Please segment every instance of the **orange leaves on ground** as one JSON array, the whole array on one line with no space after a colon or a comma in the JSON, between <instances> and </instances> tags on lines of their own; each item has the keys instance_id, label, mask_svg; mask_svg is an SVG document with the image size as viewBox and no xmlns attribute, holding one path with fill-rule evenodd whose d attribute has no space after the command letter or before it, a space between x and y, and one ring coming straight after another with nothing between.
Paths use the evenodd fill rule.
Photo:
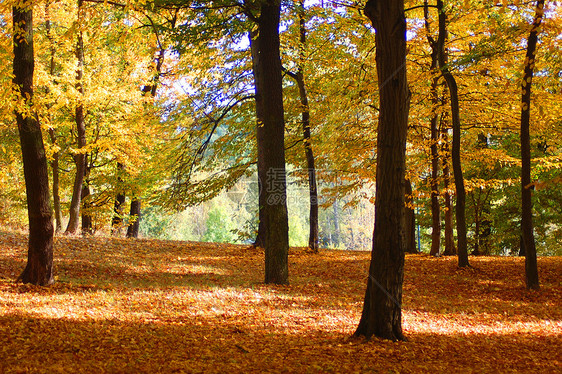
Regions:
<instances>
[{"instance_id":1,"label":"orange leaves on ground","mask_svg":"<svg viewBox=\"0 0 562 374\"><path fill-rule=\"evenodd\" d=\"M471 259L474 268L458 270L455 258L434 258L422 255L407 255L406 262L403 308L403 323L408 342L395 343L377 340L366 343L350 338L359 320L370 254L366 252L322 251L318 256L297 248L290 251L290 286L263 286L263 252L247 247L222 244L98 238L56 238L55 260L56 284L47 289L12 283L25 264L26 236L0 232L0 372L303 372L512 372L557 372L562 365L559 354L562 343L562 258L539 258L541 292L525 291L523 275L524 260L519 258L481 257Z\"/></svg>"}]
</instances>

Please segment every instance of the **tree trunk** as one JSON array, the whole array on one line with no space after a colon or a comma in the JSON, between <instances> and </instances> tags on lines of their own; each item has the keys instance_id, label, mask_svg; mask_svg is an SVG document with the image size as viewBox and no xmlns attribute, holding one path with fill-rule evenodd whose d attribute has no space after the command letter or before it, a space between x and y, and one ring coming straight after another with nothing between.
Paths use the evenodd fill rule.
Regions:
<instances>
[{"instance_id":1,"label":"tree trunk","mask_svg":"<svg viewBox=\"0 0 562 374\"><path fill-rule=\"evenodd\" d=\"M91 194L89 185L89 181L86 179L84 184L83 184L81 196L82 204L81 215L82 213L82 219L81 232L83 236L90 235L94 235L93 223L91 213L92 204L87 199Z\"/></svg>"},{"instance_id":2,"label":"tree trunk","mask_svg":"<svg viewBox=\"0 0 562 374\"><path fill-rule=\"evenodd\" d=\"M438 43L439 47L439 66L447 84L450 95L453 133L452 150L451 154L456 192L456 207L455 211L456 215L458 246L458 267L469 267L467 243L467 233L465 207L466 203L466 195L462 170L460 151L461 126L460 125L460 114L458 98L458 88L455 80L453 76L449 71L446 62L444 43ZM446 15L444 11L442 0L437 0L437 9L439 16L439 38L445 39L446 35Z\"/></svg>"},{"instance_id":3,"label":"tree trunk","mask_svg":"<svg viewBox=\"0 0 562 374\"><path fill-rule=\"evenodd\" d=\"M453 210L450 191L449 193L450 183L449 153L449 143L447 131L443 131L443 136L443 172L445 211L445 247L443 255L455 255L456 251L453 232Z\"/></svg>"},{"instance_id":4,"label":"tree trunk","mask_svg":"<svg viewBox=\"0 0 562 374\"><path fill-rule=\"evenodd\" d=\"M380 100L380 106L377 140L375 223L372 254L361 320L354 335L369 338L373 335L390 340L404 340L401 323L402 286L403 280L405 240L404 230L405 182L405 152L410 96L406 76L406 23L403 0L369 0L365 6L365 13L372 23L376 31L376 62L378 77Z\"/></svg>"},{"instance_id":5,"label":"tree trunk","mask_svg":"<svg viewBox=\"0 0 562 374\"><path fill-rule=\"evenodd\" d=\"M130 207L129 222L126 235L127 238L137 238L139 232L141 213L141 200L133 196Z\"/></svg>"},{"instance_id":6,"label":"tree trunk","mask_svg":"<svg viewBox=\"0 0 562 374\"><path fill-rule=\"evenodd\" d=\"M92 166L88 165L87 154L85 160L86 165L84 178L84 182L82 186L81 195L81 204L82 202L81 211L82 220L81 225L81 233L83 236L88 235L93 235L94 231L93 227L93 223L91 215L92 204L88 198L91 194L90 187L90 179L89 181L90 171Z\"/></svg>"},{"instance_id":7,"label":"tree trunk","mask_svg":"<svg viewBox=\"0 0 562 374\"><path fill-rule=\"evenodd\" d=\"M533 230L532 205L531 166L530 137L530 116L531 94L532 81L535 63L535 53L537 44L538 34L544 12L544 0L537 0L536 12L528 40L522 83L521 114L521 128L520 133L522 166L521 171L522 213L521 224L525 255L525 267L526 283L527 289L539 290L539 283L536 250Z\"/></svg>"},{"instance_id":8,"label":"tree trunk","mask_svg":"<svg viewBox=\"0 0 562 374\"><path fill-rule=\"evenodd\" d=\"M478 202L473 198L474 211L475 231L475 239L474 248L472 254L472 255L477 256L481 255L480 250L480 210L479 212L480 205L478 200Z\"/></svg>"},{"instance_id":9,"label":"tree trunk","mask_svg":"<svg viewBox=\"0 0 562 374\"><path fill-rule=\"evenodd\" d=\"M439 104L438 91L437 93L439 77L435 76L432 80L431 89L432 105L433 111L430 123L430 130L431 134L430 139L431 143L430 147L431 167L431 180L430 184L431 190L432 233L431 238L431 244L430 255L434 256L438 256L440 251L441 223L439 197L439 188L438 181L439 163L438 142L439 142L438 119L437 111ZM435 59L432 63L432 70L435 70L437 64L436 57L436 53L432 53Z\"/></svg>"},{"instance_id":10,"label":"tree trunk","mask_svg":"<svg viewBox=\"0 0 562 374\"><path fill-rule=\"evenodd\" d=\"M286 181L284 139L284 117L282 87L282 72L280 56L279 25L281 4L278 0L262 1L259 23L258 49L259 53L258 66L258 73L259 87L263 90L257 97L263 107L263 126L264 134L263 138L258 135L258 149L261 148L264 158L264 167L266 171L266 180L264 192L265 203L263 207L263 211L265 230L265 283L288 284L288 250L289 246L288 229L288 216L286 202Z\"/></svg>"},{"instance_id":11,"label":"tree trunk","mask_svg":"<svg viewBox=\"0 0 562 374\"><path fill-rule=\"evenodd\" d=\"M55 217L56 226L55 232L58 233L62 230L62 217L60 199L60 184L59 161L59 153L58 151L53 154L53 158L50 164L52 172L53 184L52 190L53 198L53 202ZM49 131L50 138L53 145L56 146L57 142L56 135L52 127Z\"/></svg>"},{"instance_id":12,"label":"tree trunk","mask_svg":"<svg viewBox=\"0 0 562 374\"><path fill-rule=\"evenodd\" d=\"M125 167L122 163L118 162L117 165L117 174L118 172L117 181L118 184L116 197L114 205L114 214L112 218L111 225L111 234L115 236L120 236L121 232L121 228L123 224L123 206L125 202L126 198L123 188L123 183L124 183L122 175L125 171Z\"/></svg>"},{"instance_id":13,"label":"tree trunk","mask_svg":"<svg viewBox=\"0 0 562 374\"><path fill-rule=\"evenodd\" d=\"M332 237L333 246L336 248L340 247L341 239L340 221L339 214L339 206L338 199L336 198L333 204L333 213L334 231Z\"/></svg>"},{"instance_id":14,"label":"tree trunk","mask_svg":"<svg viewBox=\"0 0 562 374\"><path fill-rule=\"evenodd\" d=\"M60 201L60 185L59 162L60 154L57 150L53 155L50 164L52 172L53 180L52 195L53 193L53 204L55 216L55 232L58 233L62 230L62 217ZM45 24L47 36L50 46L50 52L49 73L51 77L54 77L55 69L55 43L52 36L51 27L49 2L46 2L45 7L45 16L46 20ZM54 128L50 127L49 132L50 140L55 148L57 145L57 137ZM48 113L49 122L50 124L50 113ZM49 110L53 105L48 105Z\"/></svg>"},{"instance_id":15,"label":"tree trunk","mask_svg":"<svg viewBox=\"0 0 562 374\"><path fill-rule=\"evenodd\" d=\"M410 253L419 253L416 247L415 228L415 211L413 205L413 193L411 181L406 178L405 185L406 202L405 207L405 239L406 247L405 252Z\"/></svg>"},{"instance_id":16,"label":"tree trunk","mask_svg":"<svg viewBox=\"0 0 562 374\"><path fill-rule=\"evenodd\" d=\"M13 82L26 107L15 110L22 152L29 224L28 254L26 267L18 279L25 283L29 283L37 285L48 285L53 283L53 232L52 213L50 205L47 162L40 125L36 113L28 111L31 106L33 94L34 54L33 43L33 16L31 3L26 7L13 6L13 42L14 46L13 69Z\"/></svg>"},{"instance_id":17,"label":"tree trunk","mask_svg":"<svg viewBox=\"0 0 562 374\"><path fill-rule=\"evenodd\" d=\"M304 53L306 49L306 25L304 12L305 8L304 0L301 0L299 7L300 45L299 67L296 75L296 79L299 91L302 115L303 138L307 165L309 188L309 201L310 205L309 216L309 247L313 252L318 252L319 239L318 216L318 200L315 163L311 140L311 132L310 115L308 98L303 71L304 67Z\"/></svg>"},{"instance_id":18,"label":"tree trunk","mask_svg":"<svg viewBox=\"0 0 562 374\"><path fill-rule=\"evenodd\" d=\"M80 215L82 187L85 173L86 163L86 156L82 149L86 146L86 133L84 115L84 106L82 101L84 94L84 88L82 83L84 64L84 56L83 37L81 29L82 13L82 0L78 0L78 31L76 51L76 56L78 60L78 67L76 73L76 86L77 90L80 94L77 105L75 109L75 118L77 137L77 152L74 156L74 160L76 165L76 171L71 202L69 210L69 221L65 233L68 234L74 234L78 228Z\"/></svg>"},{"instance_id":19,"label":"tree trunk","mask_svg":"<svg viewBox=\"0 0 562 374\"><path fill-rule=\"evenodd\" d=\"M264 121L264 114L263 101L261 98L263 88L260 86L261 82L259 78L259 49L258 45L259 41L259 28L249 31L249 38L252 61L252 66L254 79L255 95L256 128L257 150L257 164L258 186L258 231L253 246L258 247L265 248L265 219L264 215L265 199L265 190L266 176L267 172L265 167L263 147L258 146L265 141L264 129L263 125Z\"/></svg>"}]
</instances>

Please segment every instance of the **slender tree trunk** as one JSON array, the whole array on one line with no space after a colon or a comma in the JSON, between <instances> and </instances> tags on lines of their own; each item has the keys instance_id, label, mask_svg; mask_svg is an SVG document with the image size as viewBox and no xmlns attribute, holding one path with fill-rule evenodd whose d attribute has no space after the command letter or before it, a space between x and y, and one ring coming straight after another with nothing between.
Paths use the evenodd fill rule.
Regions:
<instances>
[{"instance_id":1,"label":"slender tree trunk","mask_svg":"<svg viewBox=\"0 0 562 374\"><path fill-rule=\"evenodd\" d=\"M83 100L84 92L84 88L82 82L83 78L84 60L83 34L80 28L82 24L82 0L78 0L78 37L76 49L76 55L78 62L78 67L76 73L76 89L80 93L79 100L75 109L75 118L77 138L77 152L74 156L74 160L76 165L76 171L71 202L69 212L69 221L65 233L68 234L73 234L77 231L79 224L81 201L82 187L84 179L86 164L86 156L83 150L86 145L86 135Z\"/></svg>"},{"instance_id":2,"label":"slender tree trunk","mask_svg":"<svg viewBox=\"0 0 562 374\"><path fill-rule=\"evenodd\" d=\"M410 96L406 76L406 23L403 0L368 0L365 6L365 13L372 23L376 31L376 63L378 76L380 103L379 121L377 135L377 154L375 220L373 247L361 320L354 335L369 338L373 335L390 340L404 340L401 323L402 286L403 281L405 240L404 230L405 182L405 153Z\"/></svg>"},{"instance_id":3,"label":"slender tree trunk","mask_svg":"<svg viewBox=\"0 0 562 374\"><path fill-rule=\"evenodd\" d=\"M264 149L258 145L263 144L265 140L264 127L264 114L263 101L261 97L263 89L260 85L259 72L260 59L258 43L259 43L259 28L249 31L249 38L252 61L252 66L254 79L255 95L256 128L257 150L257 164L258 186L258 231L253 246L258 247L265 248L265 219L264 215L265 199L265 187L267 171L265 165Z\"/></svg>"},{"instance_id":4,"label":"slender tree trunk","mask_svg":"<svg viewBox=\"0 0 562 374\"><path fill-rule=\"evenodd\" d=\"M53 203L55 216L56 228L55 232L58 233L62 230L62 218L60 198L60 184L59 161L59 151L54 152L50 164L52 170L53 182L52 192L53 196ZM51 128L49 131L50 138L53 145L56 146L57 142L55 131Z\"/></svg>"},{"instance_id":5,"label":"slender tree trunk","mask_svg":"<svg viewBox=\"0 0 562 374\"><path fill-rule=\"evenodd\" d=\"M536 12L528 40L522 83L521 112L521 128L520 133L522 166L521 171L522 213L521 225L522 229L522 236L525 252L525 267L526 283L527 289L539 290L540 286L539 283L536 250L533 229L532 208L531 165L530 136L530 114L532 81L535 63L538 34L541 25L544 12L544 0L537 0Z\"/></svg>"},{"instance_id":6,"label":"slender tree trunk","mask_svg":"<svg viewBox=\"0 0 562 374\"><path fill-rule=\"evenodd\" d=\"M53 153L50 163L53 177L53 185L52 189L53 199L53 204L55 216L55 232L58 233L62 230L62 217L60 201L59 163L60 153L57 151ZM50 52L49 73L51 77L54 77L55 69L55 44L52 36L50 16L50 2L45 2L45 15L46 20L45 24L47 36L50 44ZM50 140L55 148L57 145L57 139L55 129L51 127L48 131L49 131ZM48 113L49 122L50 124L50 113ZM48 109L50 109L52 105L48 105Z\"/></svg>"},{"instance_id":7,"label":"slender tree trunk","mask_svg":"<svg viewBox=\"0 0 562 374\"><path fill-rule=\"evenodd\" d=\"M433 112L430 123L430 127L431 135L430 139L431 143L430 147L431 167L431 200L432 222L432 230L430 255L434 256L438 256L440 251L441 223L439 197L439 189L438 180L439 164L438 141L439 141L438 120L438 116L437 111L439 104L438 92L437 91L439 78L435 76L432 81L431 90ZM432 62L432 70L436 69L437 61ZM433 52L432 56L438 57Z\"/></svg>"},{"instance_id":8,"label":"slender tree trunk","mask_svg":"<svg viewBox=\"0 0 562 374\"><path fill-rule=\"evenodd\" d=\"M413 193L411 181L406 178L405 185L406 202L405 207L405 233L406 237L405 239L406 247L405 252L410 253L419 253L416 246L415 229L415 211L413 205Z\"/></svg>"},{"instance_id":9,"label":"slender tree trunk","mask_svg":"<svg viewBox=\"0 0 562 374\"><path fill-rule=\"evenodd\" d=\"M284 141L284 117L282 87L282 72L280 56L279 24L280 18L280 0L267 0L262 2L259 23L258 49L259 55L258 78L262 91L258 96L258 100L262 100L263 110L263 128L265 136L262 138L258 136L258 148L262 148L266 172L264 215L265 233L265 283L288 284L288 250L289 246L288 231L288 217L286 201L286 179Z\"/></svg>"},{"instance_id":10,"label":"slender tree trunk","mask_svg":"<svg viewBox=\"0 0 562 374\"><path fill-rule=\"evenodd\" d=\"M21 146L26 187L27 205L29 224L28 254L26 267L18 279L25 283L29 283L37 285L48 285L53 283L53 232L52 213L50 205L47 161L44 146L40 125L36 113L27 109L32 108L34 63L33 30L33 17L32 4L23 7L13 6L13 43L14 47L13 68L13 82L25 107L17 107L15 111Z\"/></svg>"},{"instance_id":11,"label":"slender tree trunk","mask_svg":"<svg viewBox=\"0 0 562 374\"><path fill-rule=\"evenodd\" d=\"M310 114L308 98L304 76L304 68L306 45L306 36L305 5L304 0L300 0L298 13L299 17L300 38L299 59L299 65L298 70L295 76L299 92L301 107L304 146L307 165L309 188L309 201L310 205L309 216L309 247L313 252L318 252L319 239L318 218L318 198L316 178L315 160L311 140L311 133Z\"/></svg>"},{"instance_id":12,"label":"slender tree trunk","mask_svg":"<svg viewBox=\"0 0 562 374\"><path fill-rule=\"evenodd\" d=\"M474 210L475 230L475 241L474 248L472 254L472 255L477 256L481 255L480 250L480 221L479 202L478 200L477 202L472 193L473 199Z\"/></svg>"},{"instance_id":13,"label":"slender tree trunk","mask_svg":"<svg viewBox=\"0 0 562 374\"><path fill-rule=\"evenodd\" d=\"M431 65L430 70L433 76L432 79L430 93L432 105L432 110L430 122L430 147L431 169L431 177L430 182L431 194L432 230L430 255L434 256L438 256L440 251L441 223L439 197L438 175L439 171L439 154L438 150L439 138L438 122L439 118L438 111L440 105L438 90L439 82L438 59L439 51L443 46L445 39L440 33L436 42L430 33L428 0L424 0L424 18L428 41L431 48Z\"/></svg>"},{"instance_id":14,"label":"slender tree trunk","mask_svg":"<svg viewBox=\"0 0 562 374\"><path fill-rule=\"evenodd\" d=\"M458 98L458 89L455 78L449 71L447 66L444 46L444 42L438 42L439 48L438 52L439 67L449 89L452 121L453 132L452 149L451 155L456 191L456 207L455 211L456 215L458 246L458 267L469 267L467 243L466 213L465 212L466 198L460 153L460 139L461 137L460 114ZM437 7L439 23L439 39L446 39L446 14L445 14L442 0L437 0Z\"/></svg>"},{"instance_id":15,"label":"slender tree trunk","mask_svg":"<svg viewBox=\"0 0 562 374\"><path fill-rule=\"evenodd\" d=\"M341 240L340 219L340 217L339 212L340 212L338 199L336 198L333 204L333 213L334 231L333 236L332 238L334 247L338 248L340 246Z\"/></svg>"},{"instance_id":16,"label":"slender tree trunk","mask_svg":"<svg viewBox=\"0 0 562 374\"><path fill-rule=\"evenodd\" d=\"M124 185L123 175L125 171L125 165L119 162L117 164L117 184L118 182L116 198L114 204L114 214L112 218L111 225L111 234L115 236L120 236L123 223L123 207L125 203L126 197L124 193Z\"/></svg>"},{"instance_id":17,"label":"slender tree trunk","mask_svg":"<svg viewBox=\"0 0 562 374\"><path fill-rule=\"evenodd\" d=\"M447 131L442 132L443 146L443 172L445 211L445 247L443 255L455 255L456 251L453 232L453 210L450 191L449 190L450 186L449 149L449 143Z\"/></svg>"},{"instance_id":18,"label":"slender tree trunk","mask_svg":"<svg viewBox=\"0 0 562 374\"><path fill-rule=\"evenodd\" d=\"M129 217L129 222L126 235L127 238L137 238L139 233L141 214L141 198L134 194L131 197L131 203ZM155 97L161 72L165 57L165 50L161 44L159 44L159 51L158 55L155 59L155 74L150 84L143 86L141 90L144 95L149 95L153 98Z\"/></svg>"}]
</instances>

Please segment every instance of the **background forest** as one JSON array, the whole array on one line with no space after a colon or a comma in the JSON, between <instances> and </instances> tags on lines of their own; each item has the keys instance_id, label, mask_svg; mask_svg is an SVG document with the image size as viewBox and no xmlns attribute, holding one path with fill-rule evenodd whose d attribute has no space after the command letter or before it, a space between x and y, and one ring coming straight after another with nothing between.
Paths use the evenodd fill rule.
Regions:
<instances>
[{"instance_id":1,"label":"background forest","mask_svg":"<svg viewBox=\"0 0 562 374\"><path fill-rule=\"evenodd\" d=\"M133 4L98 0L45 1L34 6L35 71L33 108L39 116L48 157L57 232L126 235L198 241L252 243L258 226L258 198L254 88L251 53L252 25L246 14L226 0L209 7L196 2L159 1ZM318 187L320 247L370 249L372 240L378 94L373 30L362 13L363 4L354 2L286 1L282 12L281 29L289 222L291 246L308 245L308 186L307 145L313 149ZM444 40L448 67L458 82L462 131L461 158L467 195L468 250L476 254L518 254L520 246L520 186L519 103L527 37L534 13L533 3L499 1L446 1L447 33ZM437 36L437 13L420 2L407 1L408 35L408 75L411 97L407 150L407 175L412 187L410 207L416 214L418 249L434 253L453 252L455 190L451 168L451 121L447 88L436 72L432 43ZM562 9L554 2L548 2L539 36L532 93L531 140L535 239L539 255L562 255L562 192L560 185L562 118ZM25 190L18 137L13 115L18 99L12 95L12 37L11 4L0 3L0 84L5 95L0 104L0 225L14 227L26 227ZM302 124L303 107L308 109L310 122L308 138ZM302 100L298 76L306 83L307 105Z\"/></svg>"}]
</instances>

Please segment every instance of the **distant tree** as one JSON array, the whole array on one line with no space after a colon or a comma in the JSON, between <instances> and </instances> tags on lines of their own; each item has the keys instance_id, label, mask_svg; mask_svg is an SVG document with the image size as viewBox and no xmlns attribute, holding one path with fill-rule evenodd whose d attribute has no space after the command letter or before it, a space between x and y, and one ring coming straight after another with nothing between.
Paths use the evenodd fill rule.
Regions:
<instances>
[{"instance_id":1,"label":"distant tree","mask_svg":"<svg viewBox=\"0 0 562 374\"><path fill-rule=\"evenodd\" d=\"M403 281L405 241L404 229L405 183L405 166L406 142L410 96L406 74L406 23L403 0L368 0L364 10L376 31L376 64L378 76L380 101L377 148L375 222L373 246L362 315L357 329L354 335L369 338L374 335L385 339L396 340L404 340L401 322L402 287Z\"/></svg>"},{"instance_id":2,"label":"distant tree","mask_svg":"<svg viewBox=\"0 0 562 374\"><path fill-rule=\"evenodd\" d=\"M78 228L79 224L81 206L83 191L83 185L86 172L86 155L83 150L86 145L86 132L84 106L83 100L80 98L75 108L76 140L77 142L77 150L74 155L74 159L76 166L76 170L70 207L69 211L70 217L65 233L70 234L74 234ZM78 66L76 72L76 88L78 92L83 98L84 92L83 78L84 74L84 47L82 27L83 17L83 4L82 0L78 0L78 9L76 55L78 62Z\"/></svg>"},{"instance_id":3,"label":"distant tree","mask_svg":"<svg viewBox=\"0 0 562 374\"><path fill-rule=\"evenodd\" d=\"M18 279L25 283L29 283L37 285L48 285L54 282L52 273L53 259L53 229L52 214L50 205L47 162L40 124L37 115L32 108L34 63L33 32L33 16L32 3L17 1L13 8L13 41L14 45L13 70L14 75L13 82L16 87L20 102L15 111L19 133L22 152L24 175L26 185L28 217L29 221L29 235L27 264L23 272Z\"/></svg>"}]
</instances>

